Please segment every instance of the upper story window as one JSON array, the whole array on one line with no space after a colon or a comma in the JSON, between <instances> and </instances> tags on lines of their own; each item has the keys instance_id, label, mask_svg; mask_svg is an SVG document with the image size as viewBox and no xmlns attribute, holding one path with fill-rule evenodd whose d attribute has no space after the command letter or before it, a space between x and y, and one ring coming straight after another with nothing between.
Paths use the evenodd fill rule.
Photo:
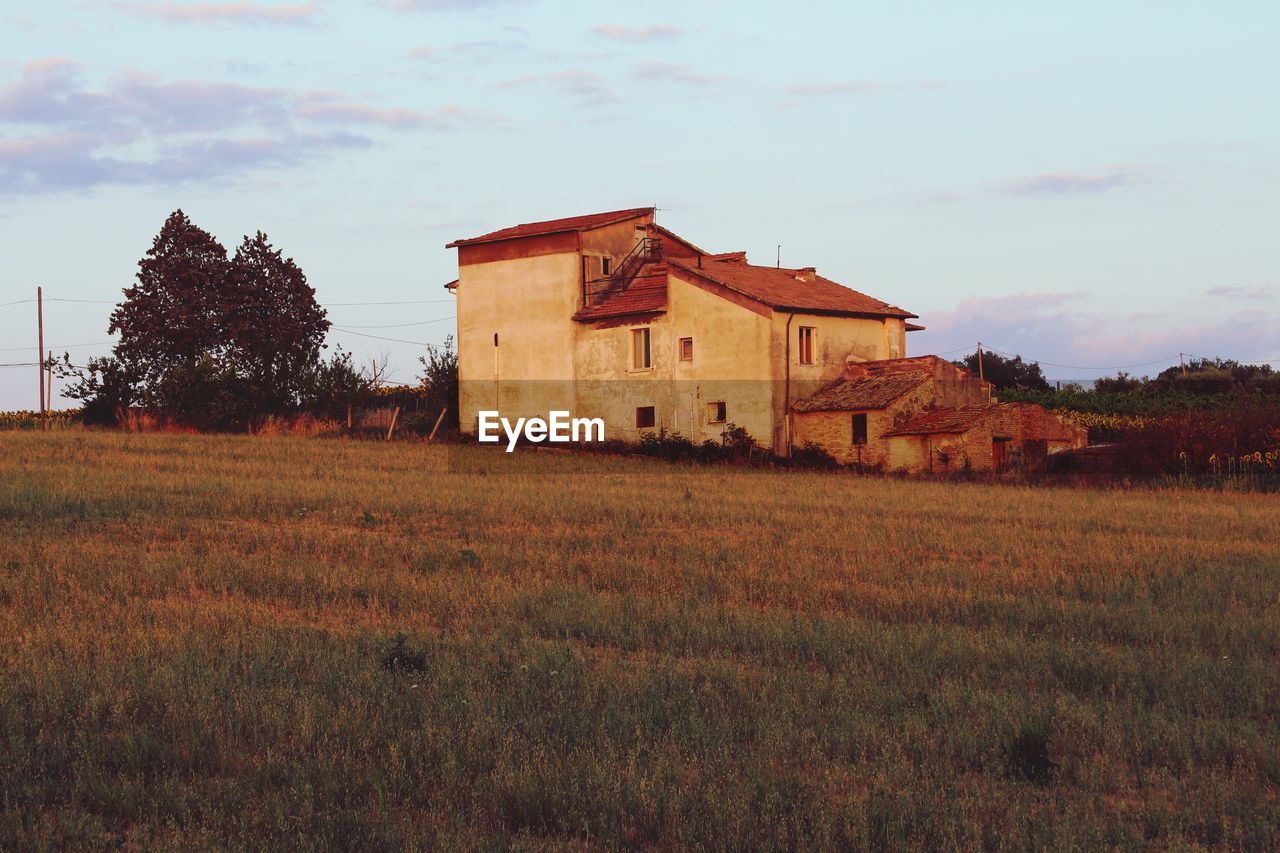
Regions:
<instances>
[{"instance_id":1,"label":"upper story window","mask_svg":"<svg viewBox=\"0 0 1280 853\"><path fill-rule=\"evenodd\" d=\"M611 275L612 267L612 258L605 256L600 257L601 276L607 276Z\"/></svg>"},{"instance_id":2,"label":"upper story window","mask_svg":"<svg viewBox=\"0 0 1280 853\"><path fill-rule=\"evenodd\" d=\"M631 334L632 342L632 352L631 363L632 369L639 370L652 368L651 353L651 341L650 328L645 327L632 330Z\"/></svg>"},{"instance_id":3,"label":"upper story window","mask_svg":"<svg viewBox=\"0 0 1280 853\"><path fill-rule=\"evenodd\" d=\"M800 364L814 364L814 339L815 327L801 326L798 329L798 356Z\"/></svg>"},{"instance_id":4,"label":"upper story window","mask_svg":"<svg viewBox=\"0 0 1280 853\"><path fill-rule=\"evenodd\" d=\"M689 361L693 360L693 337L682 337L679 342L679 358L683 361Z\"/></svg>"}]
</instances>

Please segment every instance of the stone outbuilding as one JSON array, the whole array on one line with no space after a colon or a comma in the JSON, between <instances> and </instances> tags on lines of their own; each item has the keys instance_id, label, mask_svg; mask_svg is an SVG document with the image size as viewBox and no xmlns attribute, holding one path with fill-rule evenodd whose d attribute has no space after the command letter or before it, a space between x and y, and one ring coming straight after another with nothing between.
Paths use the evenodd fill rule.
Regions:
<instances>
[{"instance_id":1,"label":"stone outbuilding","mask_svg":"<svg viewBox=\"0 0 1280 853\"><path fill-rule=\"evenodd\" d=\"M921 473L955 470L998 471L1014 466L1026 469L1038 468L1049 454L1086 445L1088 431L1034 404L1000 404L992 398L992 386L973 374L936 356L848 363L844 377L795 402L791 408L797 448L815 443L842 463Z\"/></svg>"},{"instance_id":2,"label":"stone outbuilding","mask_svg":"<svg viewBox=\"0 0 1280 853\"><path fill-rule=\"evenodd\" d=\"M1088 444L1088 430L1034 403L994 403L937 409L918 415L883 435L889 467L911 471L937 473L962 470L987 471L1021 470L1032 471L1042 468L1051 454L1082 448Z\"/></svg>"}]
</instances>

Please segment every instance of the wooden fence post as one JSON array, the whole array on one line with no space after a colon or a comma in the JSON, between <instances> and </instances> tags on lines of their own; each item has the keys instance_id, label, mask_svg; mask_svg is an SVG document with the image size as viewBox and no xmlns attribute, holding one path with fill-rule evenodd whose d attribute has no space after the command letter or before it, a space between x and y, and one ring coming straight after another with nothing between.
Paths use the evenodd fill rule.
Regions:
<instances>
[{"instance_id":1,"label":"wooden fence post","mask_svg":"<svg viewBox=\"0 0 1280 853\"><path fill-rule=\"evenodd\" d=\"M400 408L398 405L394 411L388 431L386 440L390 441L395 428Z\"/></svg>"},{"instance_id":2,"label":"wooden fence post","mask_svg":"<svg viewBox=\"0 0 1280 853\"><path fill-rule=\"evenodd\" d=\"M448 410L445 406L439 415L427 440L429 442L433 441L439 427Z\"/></svg>"}]
</instances>

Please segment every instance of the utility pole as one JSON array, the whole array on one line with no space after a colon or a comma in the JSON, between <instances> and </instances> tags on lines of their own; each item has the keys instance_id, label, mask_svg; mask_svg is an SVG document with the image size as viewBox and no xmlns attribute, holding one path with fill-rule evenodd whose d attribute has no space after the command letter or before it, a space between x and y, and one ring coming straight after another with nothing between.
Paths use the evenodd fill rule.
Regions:
<instances>
[{"instance_id":1,"label":"utility pole","mask_svg":"<svg viewBox=\"0 0 1280 853\"><path fill-rule=\"evenodd\" d=\"M45 366L43 362L44 354L43 331L43 311L42 286L37 286L38 350L39 386L39 427L42 432L46 428Z\"/></svg>"},{"instance_id":2,"label":"utility pole","mask_svg":"<svg viewBox=\"0 0 1280 853\"><path fill-rule=\"evenodd\" d=\"M977 345L977 358L980 380L985 381L983 362L982 343L979 341Z\"/></svg>"}]
</instances>

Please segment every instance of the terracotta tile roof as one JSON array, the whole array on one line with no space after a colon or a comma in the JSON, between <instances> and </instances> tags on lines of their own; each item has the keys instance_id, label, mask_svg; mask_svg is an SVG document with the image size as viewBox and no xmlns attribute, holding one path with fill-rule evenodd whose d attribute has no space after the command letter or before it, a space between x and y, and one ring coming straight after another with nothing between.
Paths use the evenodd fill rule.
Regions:
<instances>
[{"instance_id":1,"label":"terracotta tile roof","mask_svg":"<svg viewBox=\"0 0 1280 853\"><path fill-rule=\"evenodd\" d=\"M580 310L572 316L574 320L589 321L631 315L660 313L666 311L668 268L664 262L645 266L626 289L607 298L599 304Z\"/></svg>"},{"instance_id":2,"label":"terracotta tile roof","mask_svg":"<svg viewBox=\"0 0 1280 853\"><path fill-rule=\"evenodd\" d=\"M912 435L923 435L944 433L951 434L965 432L989 415L994 414L1002 404L993 403L940 409L919 415L906 423L883 434L887 436Z\"/></svg>"},{"instance_id":3,"label":"terracotta tile roof","mask_svg":"<svg viewBox=\"0 0 1280 853\"><path fill-rule=\"evenodd\" d=\"M703 277L779 310L842 315L867 315L881 317L915 318L916 315L817 275L810 270L791 269L750 265L741 260L705 258L700 269L695 260L667 259L674 266ZM798 277L808 275L805 281Z\"/></svg>"},{"instance_id":4,"label":"terracotta tile roof","mask_svg":"<svg viewBox=\"0 0 1280 853\"><path fill-rule=\"evenodd\" d=\"M807 397L797 401L793 406L793 410L799 412L846 411L883 408L931 378L931 372L922 370L840 380Z\"/></svg>"},{"instance_id":5,"label":"terracotta tile roof","mask_svg":"<svg viewBox=\"0 0 1280 853\"><path fill-rule=\"evenodd\" d=\"M446 248L525 237L572 231L584 231L652 214L653 208L643 207L517 225L491 232L475 237L458 239L446 244Z\"/></svg>"}]
</instances>

